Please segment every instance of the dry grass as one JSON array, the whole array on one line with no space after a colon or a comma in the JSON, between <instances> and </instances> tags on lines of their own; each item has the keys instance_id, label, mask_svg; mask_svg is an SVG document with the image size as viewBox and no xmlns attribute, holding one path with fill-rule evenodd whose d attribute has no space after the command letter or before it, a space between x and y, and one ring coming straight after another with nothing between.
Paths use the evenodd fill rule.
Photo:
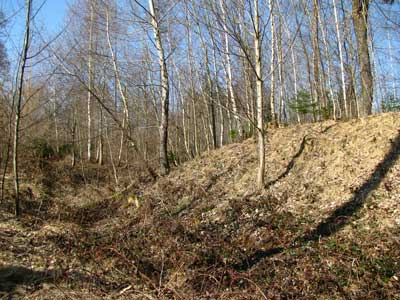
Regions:
<instances>
[{"instance_id":1,"label":"dry grass","mask_svg":"<svg viewBox=\"0 0 400 300\"><path fill-rule=\"evenodd\" d=\"M134 184L131 189L114 197L106 185L82 184L71 169L68 176L50 176L59 180L53 183L46 214L26 215L19 223L2 212L0 241L1 245L0 264L4 266L22 266L37 273L12 287L0 285L5 297L36 299L310 299L400 299L400 217L400 163L398 159L400 114L385 114L338 124L332 121L273 130L268 133L267 166L267 188L259 193L255 187L257 160L254 140L249 140L207 153L177 168L167 177L159 179L156 183ZM88 181L100 173L93 171L86 174ZM40 195L42 189L35 185L34 195ZM0 275L11 272L2 268Z\"/></svg>"}]
</instances>

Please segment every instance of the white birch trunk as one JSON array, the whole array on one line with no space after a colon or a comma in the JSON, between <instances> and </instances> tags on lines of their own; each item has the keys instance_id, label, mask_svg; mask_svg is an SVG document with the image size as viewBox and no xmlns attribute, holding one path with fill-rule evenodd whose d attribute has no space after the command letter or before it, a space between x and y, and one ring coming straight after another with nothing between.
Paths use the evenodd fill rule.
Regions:
<instances>
[{"instance_id":1,"label":"white birch trunk","mask_svg":"<svg viewBox=\"0 0 400 300\"><path fill-rule=\"evenodd\" d=\"M337 41L338 41L339 55L340 62L342 87L343 98L344 110L344 114L346 118L348 117L347 100L346 90L345 73L343 57L342 40L340 32L338 16L337 9L336 0L332 0L334 12L335 22Z\"/></svg>"},{"instance_id":2,"label":"white birch trunk","mask_svg":"<svg viewBox=\"0 0 400 300\"><path fill-rule=\"evenodd\" d=\"M93 27L94 13L93 4L91 0L89 0L90 12L89 36L89 42L88 65L88 89L92 91L92 62L93 40ZM91 161L92 157L91 155L92 151L91 130L92 121L91 118L91 94L89 90L87 98L87 129L88 133L87 138L87 161Z\"/></svg>"},{"instance_id":3,"label":"white birch trunk","mask_svg":"<svg viewBox=\"0 0 400 300\"><path fill-rule=\"evenodd\" d=\"M274 65L275 59L275 19L273 10L274 0L268 0L268 4L270 11L270 18L271 26L270 24L271 38L271 48L270 69L271 78L270 91L270 101L271 121L274 125L275 124L277 119L276 120L276 115L275 106L276 108L275 99L275 63Z\"/></svg>"},{"instance_id":4,"label":"white birch trunk","mask_svg":"<svg viewBox=\"0 0 400 300\"><path fill-rule=\"evenodd\" d=\"M242 138L243 133L237 106L236 99L234 92L233 86L232 67L230 53L230 46L229 41L228 30L226 22L226 13L224 4L224 0L220 0L220 5L222 16L224 34L225 58L227 77L227 88L229 93L229 97L231 102L233 116L235 121L235 130L237 128L239 137Z\"/></svg>"},{"instance_id":5,"label":"white birch trunk","mask_svg":"<svg viewBox=\"0 0 400 300\"><path fill-rule=\"evenodd\" d=\"M328 46L328 42L326 36L325 28L323 22L321 18L319 18L319 22L320 24L323 42L324 43L325 55L327 59L327 75L329 94L332 101L333 107L333 119L336 120L336 110L337 112L336 103L332 87L331 74L331 64L332 64Z\"/></svg>"},{"instance_id":6,"label":"white birch trunk","mask_svg":"<svg viewBox=\"0 0 400 300\"><path fill-rule=\"evenodd\" d=\"M168 150L168 124L169 102L169 82L166 59L162 42L159 25L157 17L155 13L154 4L153 0L149 0L149 11L151 15L151 25L152 25L155 42L158 54L160 70L161 78L161 109L160 132L160 141L159 145L161 174L165 175L169 173Z\"/></svg>"}]
</instances>

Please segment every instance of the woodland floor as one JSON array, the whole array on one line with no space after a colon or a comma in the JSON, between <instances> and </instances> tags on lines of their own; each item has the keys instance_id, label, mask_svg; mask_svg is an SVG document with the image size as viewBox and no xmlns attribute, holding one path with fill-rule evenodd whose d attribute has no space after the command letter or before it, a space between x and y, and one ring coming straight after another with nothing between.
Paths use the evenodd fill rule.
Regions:
<instances>
[{"instance_id":1,"label":"woodland floor","mask_svg":"<svg viewBox=\"0 0 400 300\"><path fill-rule=\"evenodd\" d=\"M253 139L227 146L203 155L174 169L170 175L153 183L142 177L126 179L132 186L119 194L113 191L108 168L91 165L73 169L64 162L43 162L35 175L24 175L22 187L24 214L19 221L12 217L11 197L0 207L0 299L267 299L400 299L400 114L384 114L347 122L325 122L272 130L268 132L267 167L267 188L262 192L257 192L254 181L257 169L256 145Z\"/></svg>"}]
</instances>

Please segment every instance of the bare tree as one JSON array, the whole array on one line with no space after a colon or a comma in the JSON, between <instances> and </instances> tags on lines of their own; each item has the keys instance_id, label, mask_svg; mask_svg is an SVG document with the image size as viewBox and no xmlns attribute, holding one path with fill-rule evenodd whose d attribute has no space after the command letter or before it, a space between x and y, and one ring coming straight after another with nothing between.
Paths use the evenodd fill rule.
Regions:
<instances>
[{"instance_id":1,"label":"bare tree","mask_svg":"<svg viewBox=\"0 0 400 300\"><path fill-rule=\"evenodd\" d=\"M270 72L271 76L270 85L270 102L271 120L274 124L277 120L276 108L275 99L275 46L276 40L275 29L274 0L268 0L268 3L270 11L270 15L271 23L270 27L271 35L271 49L270 68L271 68Z\"/></svg>"},{"instance_id":2,"label":"bare tree","mask_svg":"<svg viewBox=\"0 0 400 300\"><path fill-rule=\"evenodd\" d=\"M24 80L25 71L28 57L28 53L30 44L30 36L31 14L31 10L32 0L26 0L26 10L25 31L25 35L22 54L20 59L21 63L19 74L18 82L15 105L15 122L14 133L13 156L13 169L15 192L15 214L18 218L21 212L20 211L19 185L18 162L19 131L20 123L22 100L23 96Z\"/></svg>"},{"instance_id":3,"label":"bare tree","mask_svg":"<svg viewBox=\"0 0 400 300\"><path fill-rule=\"evenodd\" d=\"M242 132L242 128L239 116L236 99L233 87L232 66L231 60L230 45L227 24L227 19L225 5L223 0L220 0L219 2L221 10L224 40L224 44L225 50L224 48L225 55L226 73L227 89L229 93L229 97L235 121L235 129L237 129L239 137L242 137L243 133Z\"/></svg>"},{"instance_id":4,"label":"bare tree","mask_svg":"<svg viewBox=\"0 0 400 300\"><path fill-rule=\"evenodd\" d=\"M93 75L93 38L94 16L94 5L93 0L89 0L88 4L90 17L89 22L89 40L88 61L87 65L88 69L88 83L89 89L92 89ZM91 94L92 93L88 92L87 97L87 158L89 162L91 158L92 150L92 146L91 129L92 125L91 104Z\"/></svg>"},{"instance_id":5,"label":"bare tree","mask_svg":"<svg viewBox=\"0 0 400 300\"><path fill-rule=\"evenodd\" d=\"M162 40L161 35L159 19L159 16L155 14L154 2L153 0L149 0L149 10L156 48L157 48L159 62L161 78L161 109L160 132L160 141L159 143L161 174L165 175L169 173L168 150L168 125L169 103L169 81L166 58Z\"/></svg>"},{"instance_id":6,"label":"bare tree","mask_svg":"<svg viewBox=\"0 0 400 300\"><path fill-rule=\"evenodd\" d=\"M262 63L261 42L260 17L259 13L258 0L254 0L254 13L253 17L254 21L254 38L255 60L256 86L257 112L257 119L258 141L258 154L259 162L257 180L257 185L259 189L264 189L265 158L265 138L264 119L263 108L264 104L263 97Z\"/></svg>"}]
</instances>

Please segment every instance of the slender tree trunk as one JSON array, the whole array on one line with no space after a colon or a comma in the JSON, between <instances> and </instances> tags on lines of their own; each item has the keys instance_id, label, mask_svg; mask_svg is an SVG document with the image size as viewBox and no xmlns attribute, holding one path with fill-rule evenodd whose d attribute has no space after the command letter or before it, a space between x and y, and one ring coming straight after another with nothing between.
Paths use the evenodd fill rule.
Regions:
<instances>
[{"instance_id":1,"label":"slender tree trunk","mask_svg":"<svg viewBox=\"0 0 400 300\"><path fill-rule=\"evenodd\" d=\"M90 12L89 36L89 42L88 65L88 86L89 90L92 90L92 77L93 75L92 64L93 56L92 58L93 46L93 31L94 15L94 11L93 4L91 0L89 0ZM91 119L91 94L92 93L88 92L87 101L87 129L88 133L87 140L87 157L88 161L91 161L92 148L91 131L92 120Z\"/></svg>"},{"instance_id":2,"label":"slender tree trunk","mask_svg":"<svg viewBox=\"0 0 400 300\"><path fill-rule=\"evenodd\" d=\"M244 58L242 61L242 65L244 76L244 86L245 94L246 110L246 114L248 120L250 120L246 122L246 138L253 136L253 120L254 118L252 108L252 102L250 88L250 77L248 73L247 62Z\"/></svg>"},{"instance_id":3,"label":"slender tree trunk","mask_svg":"<svg viewBox=\"0 0 400 300\"><path fill-rule=\"evenodd\" d=\"M218 139L219 143L219 147L223 147L224 131L224 122L223 105L221 101L220 91L217 78L218 78L217 66L217 62L215 46L213 45L213 74L215 79L217 83L215 85L216 100L218 104L219 108L220 129ZM214 39L213 38L213 44L214 43Z\"/></svg>"},{"instance_id":4,"label":"slender tree trunk","mask_svg":"<svg viewBox=\"0 0 400 300\"><path fill-rule=\"evenodd\" d=\"M205 102L207 110L210 127L210 131L212 138L212 148L215 149L218 147L217 140L216 126L215 107L213 96L213 82L212 82L210 66L208 48L202 32L202 29L199 22L196 12L194 12L197 24L198 32L200 38L202 50L203 50L204 66L206 70L207 84L207 98Z\"/></svg>"},{"instance_id":5,"label":"slender tree trunk","mask_svg":"<svg viewBox=\"0 0 400 300\"><path fill-rule=\"evenodd\" d=\"M191 98L192 108L192 114L193 132L193 138L194 152L192 156L196 156L200 153L199 149L199 145L197 120L197 110L195 101L194 97Z\"/></svg>"},{"instance_id":6,"label":"slender tree trunk","mask_svg":"<svg viewBox=\"0 0 400 300\"><path fill-rule=\"evenodd\" d=\"M75 167L76 163L76 111L75 106L73 106L73 110L72 115L73 113L72 119L73 117L72 132L72 153L71 166L74 167Z\"/></svg>"},{"instance_id":7,"label":"slender tree trunk","mask_svg":"<svg viewBox=\"0 0 400 300\"><path fill-rule=\"evenodd\" d=\"M237 105L237 100L235 96L233 87L232 66L230 54L230 45L229 41L228 30L226 22L226 13L224 1L220 0L220 5L222 14L224 35L225 56L225 60L227 76L226 75L227 81L227 89L229 94L229 98L231 102L232 111L235 122L235 129L237 129L239 138L242 138L243 132L238 110Z\"/></svg>"},{"instance_id":8,"label":"slender tree trunk","mask_svg":"<svg viewBox=\"0 0 400 300\"><path fill-rule=\"evenodd\" d=\"M159 145L160 157L161 175L166 175L169 173L168 150L168 125L169 103L169 82L166 59L162 42L158 20L158 18L155 13L154 5L153 0L149 0L149 9L151 16L151 22L153 30L155 42L159 58L160 71L161 75L161 109L160 132L160 140Z\"/></svg>"},{"instance_id":9,"label":"slender tree trunk","mask_svg":"<svg viewBox=\"0 0 400 300\"><path fill-rule=\"evenodd\" d=\"M332 63L329 51L329 47L326 35L324 24L320 17L320 20L319 18L322 36L322 37L324 45L325 54L327 61L327 77L328 83L329 97L332 102L333 108L333 119L336 120L336 111L337 111L335 99L334 100L335 95L334 95L332 87L331 72L332 66L331 68ZM327 103L327 108L330 109L329 100Z\"/></svg>"},{"instance_id":10,"label":"slender tree trunk","mask_svg":"<svg viewBox=\"0 0 400 300\"><path fill-rule=\"evenodd\" d=\"M119 184L119 180L117 171L116 166L114 162L113 152L112 149L109 135L108 130L108 123L106 118L105 130L105 134L108 146L109 153L110 157L110 160L113 170L114 179L117 186Z\"/></svg>"},{"instance_id":11,"label":"slender tree trunk","mask_svg":"<svg viewBox=\"0 0 400 300\"><path fill-rule=\"evenodd\" d=\"M356 81L355 70L354 65L356 64L356 60L354 54L354 46L352 37L349 33L348 40L349 38L349 56L351 60L349 64L348 62L349 68L349 74L351 87L353 92L352 95L354 97L348 97L349 101L350 99L354 100L354 106L352 106L350 101L349 102L350 107L349 111L349 115L352 116L356 115L359 119L361 115L360 109L360 105L359 98L357 94L357 86ZM353 108L355 105L355 114L353 112Z\"/></svg>"},{"instance_id":12,"label":"slender tree trunk","mask_svg":"<svg viewBox=\"0 0 400 300\"><path fill-rule=\"evenodd\" d=\"M283 66L283 59L282 38L282 29L281 31L282 23L282 18L283 17L279 16L279 20L280 20L278 28L277 37L277 49L278 69L279 91L279 116L278 120L279 124L282 124L284 119L284 87Z\"/></svg>"},{"instance_id":13,"label":"slender tree trunk","mask_svg":"<svg viewBox=\"0 0 400 300\"><path fill-rule=\"evenodd\" d=\"M186 117L187 119L186 112L186 105L185 100L183 96L182 89L182 82L181 78L180 73L176 64L173 60L173 65L175 69L176 74L178 83L178 90L179 98L182 114L181 120L182 122L182 126L183 140L186 154L189 159L191 155L189 144L190 142L188 136L187 131Z\"/></svg>"},{"instance_id":14,"label":"slender tree trunk","mask_svg":"<svg viewBox=\"0 0 400 300\"><path fill-rule=\"evenodd\" d=\"M207 122L205 116L204 118L204 114L201 114L201 120L203 125L203 129L206 134L205 133L206 149L208 151L212 150L211 149L211 145L209 136L207 128Z\"/></svg>"},{"instance_id":15,"label":"slender tree trunk","mask_svg":"<svg viewBox=\"0 0 400 300\"><path fill-rule=\"evenodd\" d=\"M14 142L13 147L13 169L15 192L15 214L18 218L21 212L20 211L19 185L18 162L19 131L20 120L21 114L21 109L23 93L24 77L30 43L30 32L31 12L31 8L32 0L26 0L26 15L25 34L24 43L21 60L21 68L19 71L18 88L16 105L15 112Z\"/></svg>"},{"instance_id":16,"label":"slender tree trunk","mask_svg":"<svg viewBox=\"0 0 400 300\"><path fill-rule=\"evenodd\" d=\"M310 60L308 53L303 36L301 28L299 30L299 36L303 52L306 60L307 70L307 75L308 83L311 95L315 95L314 92L314 86L312 82L311 75L312 74ZM314 122L316 122L316 113L314 105L313 104L312 113L312 117ZM300 26L298 19L296 15L296 22L297 26ZM314 97L312 97L312 101L315 105Z\"/></svg>"},{"instance_id":17,"label":"slender tree trunk","mask_svg":"<svg viewBox=\"0 0 400 300\"><path fill-rule=\"evenodd\" d=\"M293 78L295 104L298 100L298 93L297 66L297 62L294 50L294 46L292 45L290 46L291 54L291 58L293 70ZM282 20L285 28L285 30L289 40L290 40L291 36L288 26L285 19ZM297 122L300 123L301 123L300 115L298 111L299 110L296 110L296 114Z\"/></svg>"},{"instance_id":18,"label":"slender tree trunk","mask_svg":"<svg viewBox=\"0 0 400 300\"><path fill-rule=\"evenodd\" d=\"M271 25L270 29L271 33L271 48L270 69L271 78L270 83L271 81L270 88L270 105L271 117L271 121L274 125L277 122L275 98L275 39L275 26L274 5L274 0L269 0L268 2L270 13L270 19Z\"/></svg>"},{"instance_id":19,"label":"slender tree trunk","mask_svg":"<svg viewBox=\"0 0 400 300\"><path fill-rule=\"evenodd\" d=\"M59 152L59 134L58 130L57 113L56 95L56 91L54 87L52 102L53 102L53 113L54 125L55 133L56 145L56 149L57 155Z\"/></svg>"},{"instance_id":20,"label":"slender tree trunk","mask_svg":"<svg viewBox=\"0 0 400 300\"><path fill-rule=\"evenodd\" d=\"M103 151L104 153L103 146L103 111L101 107L100 107L99 111L100 109L99 132L99 138L98 136L99 141L98 152L99 150L98 163L100 166L103 165Z\"/></svg>"},{"instance_id":21,"label":"slender tree trunk","mask_svg":"<svg viewBox=\"0 0 400 300\"><path fill-rule=\"evenodd\" d=\"M264 188L265 158L265 141L264 118L263 110L262 77L261 48L261 34L260 30L259 19L258 0L254 0L254 37L255 59L256 83L257 110L258 144L258 152L259 162L257 178L257 185L260 190Z\"/></svg>"},{"instance_id":22,"label":"slender tree trunk","mask_svg":"<svg viewBox=\"0 0 400 300\"><path fill-rule=\"evenodd\" d=\"M296 104L298 100L298 96L297 79L297 72L296 65L297 63L296 58L294 54L294 50L292 46L291 48L291 53L293 66L293 70L294 88L295 98L295 102ZM297 109L296 111L296 115L297 121L300 125L301 122L300 115Z\"/></svg>"},{"instance_id":23,"label":"slender tree trunk","mask_svg":"<svg viewBox=\"0 0 400 300\"><path fill-rule=\"evenodd\" d=\"M384 96L384 91L383 91L381 79L378 72L378 69L377 64L378 66L377 58L375 54L375 46L371 35L371 31L369 31L369 35L371 43L371 56L375 78L376 81L379 89L380 99L380 103L379 107L381 108L381 112L385 112L384 101L383 94Z\"/></svg>"},{"instance_id":24,"label":"slender tree trunk","mask_svg":"<svg viewBox=\"0 0 400 300\"><path fill-rule=\"evenodd\" d=\"M336 0L332 0L333 4L335 21L336 30L336 34L338 43L339 53L340 64L341 74L341 83L343 96L344 112L345 117L347 118L349 114L348 115L347 104L346 87L345 74L345 70L344 66L343 51L342 40L340 32L338 15L337 11Z\"/></svg>"},{"instance_id":25,"label":"slender tree trunk","mask_svg":"<svg viewBox=\"0 0 400 300\"><path fill-rule=\"evenodd\" d=\"M195 98L194 69L194 62L192 52L192 42L190 26L189 17L188 19L189 14L186 10L186 22L187 44L187 58L189 67L190 85L190 96L192 107L191 115L189 119L188 127L190 132L190 120L192 120L193 128L193 150L191 150L191 156L194 157L199 154L198 135L198 130L196 118L197 114L196 111L197 111L196 107Z\"/></svg>"},{"instance_id":26,"label":"slender tree trunk","mask_svg":"<svg viewBox=\"0 0 400 300\"><path fill-rule=\"evenodd\" d=\"M124 131L129 127L129 111L128 100L123 88L120 77L120 74L117 63L117 57L112 45L111 37L110 32L110 18L108 8L106 11L106 28L107 42L109 50L110 51L116 86L121 97L123 104L123 112L122 129L121 133L119 153L117 163L118 166L121 161L123 148L125 137Z\"/></svg>"},{"instance_id":27,"label":"slender tree trunk","mask_svg":"<svg viewBox=\"0 0 400 300\"><path fill-rule=\"evenodd\" d=\"M392 91L393 96L393 100L394 98L397 102L397 92L395 80L396 80L396 73L394 68L393 57L392 41L390 33L390 30L388 30L387 33L388 44L389 56L390 67L392 75L391 77L392 85L393 93ZM369 39L372 40L372 39L373 38Z\"/></svg>"},{"instance_id":28,"label":"slender tree trunk","mask_svg":"<svg viewBox=\"0 0 400 300\"><path fill-rule=\"evenodd\" d=\"M313 0L313 10L312 29L312 33L313 55L313 64L314 86L314 102L318 104L320 114L322 110L321 97L321 93L320 86L321 88L320 77L320 60L319 37L319 28L318 24L319 14L319 9L318 0Z\"/></svg>"},{"instance_id":29,"label":"slender tree trunk","mask_svg":"<svg viewBox=\"0 0 400 300\"><path fill-rule=\"evenodd\" d=\"M3 165L3 171L1 181L1 197L0 202L4 202L5 183L10 157L10 150L12 145L13 133L13 114L15 106L15 96L12 97L12 102L11 111L9 115L8 124L8 129L7 144L5 152L5 157Z\"/></svg>"}]
</instances>

